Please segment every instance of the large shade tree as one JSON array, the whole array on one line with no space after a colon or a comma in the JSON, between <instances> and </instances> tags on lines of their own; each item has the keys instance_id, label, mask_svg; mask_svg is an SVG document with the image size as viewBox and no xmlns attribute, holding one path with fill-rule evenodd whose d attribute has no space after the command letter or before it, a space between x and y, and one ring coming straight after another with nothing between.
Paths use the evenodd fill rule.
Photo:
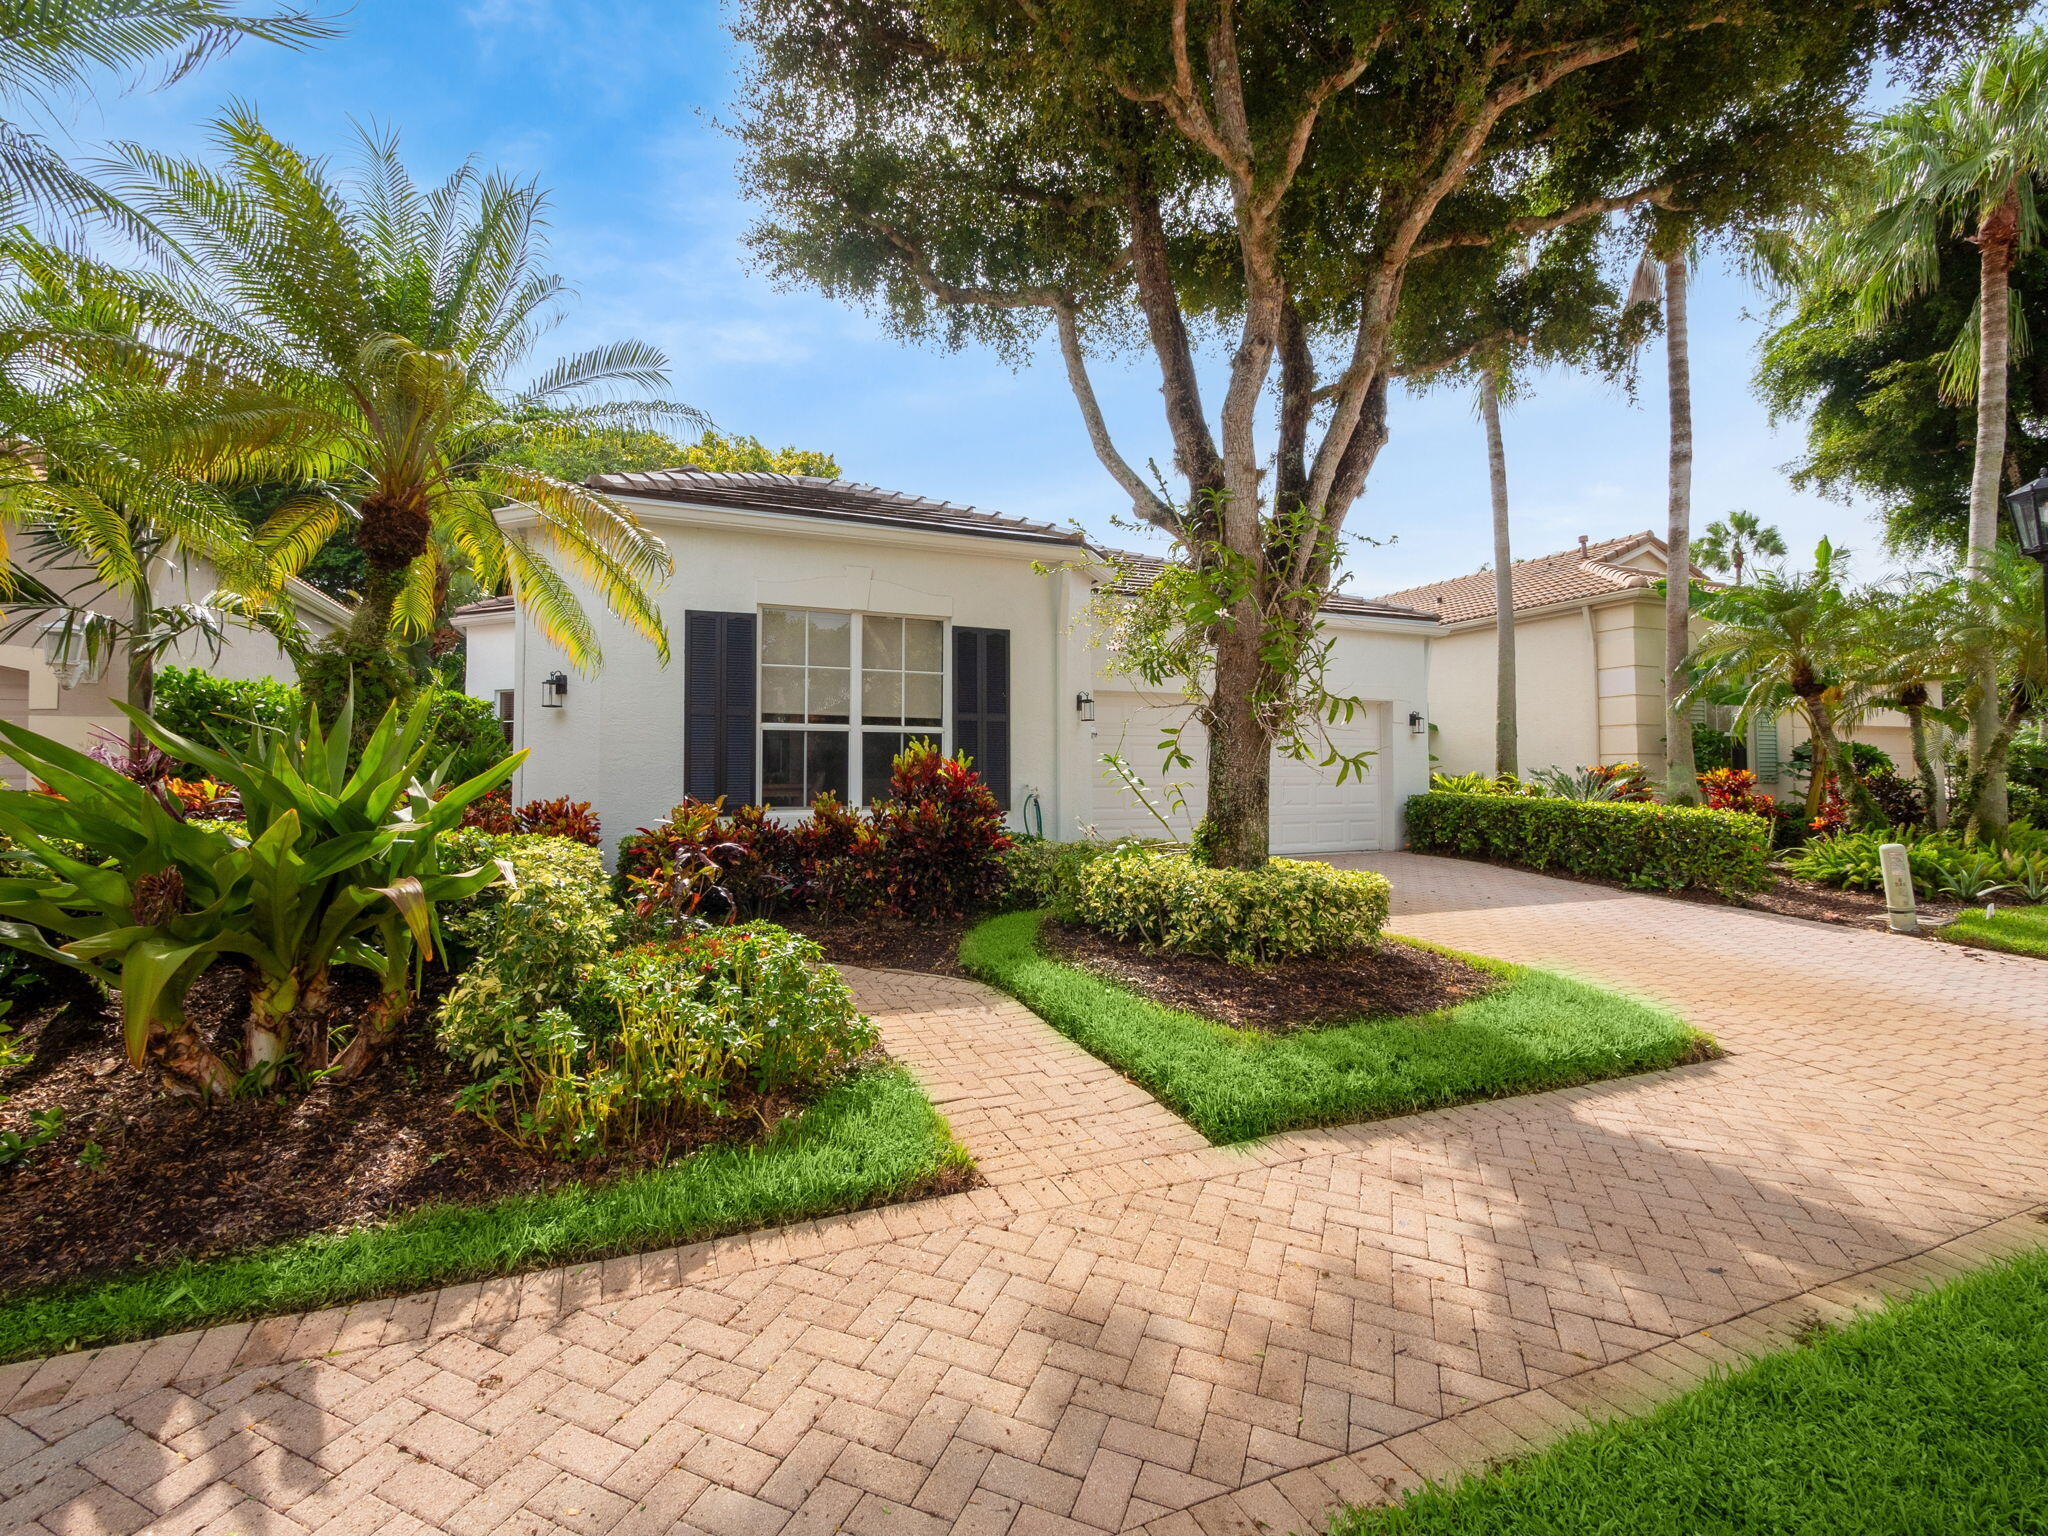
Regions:
<instances>
[{"instance_id":1,"label":"large shade tree","mask_svg":"<svg viewBox=\"0 0 2048 1536\"><path fill-rule=\"evenodd\" d=\"M671 568L666 546L609 497L510 460L508 445L557 442L600 427L639 427L696 413L644 397L665 382L665 357L648 344L623 341L564 358L517 385L535 344L557 315L565 284L545 268L544 196L536 187L465 164L437 186L421 187L406 170L394 139L364 134L355 173L344 175L276 138L250 112L235 109L213 123L214 161L163 155L131 143L118 148L116 188L175 245L162 267L121 277L148 316L140 343L180 362L188 385L157 410L155 451L209 473L282 488L259 536L266 547L315 548L346 526L365 559L355 618L304 669L305 680L330 713L351 690L371 702L408 689L391 637L420 638L434 626L450 567L460 565L486 591L509 586L541 632L585 668L600 658L597 633L563 566L666 655L667 636L651 589ZM537 508L540 534L506 534L492 514L509 500Z\"/></svg>"},{"instance_id":2,"label":"large shade tree","mask_svg":"<svg viewBox=\"0 0 2048 1536\"><path fill-rule=\"evenodd\" d=\"M1102 0L751 0L740 27L756 61L739 120L747 182L769 207L754 245L781 275L880 308L904 334L1025 352L1051 328L1094 451L1143 519L1173 536L1190 570L1212 662L1198 715L1210 738L1206 855L1221 864L1253 864L1266 854L1272 744L1305 751L1301 721L1330 706L1310 660L1345 521L1386 438L1388 389L1403 368L1440 366L1412 343L1436 333L1447 352L1498 338L1461 336L1474 299L1510 277L1531 240L1662 204L1705 229L1772 207L1832 149L1874 60L1989 30L2013 11L1995 0L1893 0L1864 7L1684 0L1422 8L1328 0L1179 0L1145 8ZM1164 487L1113 434L1091 384L1090 356L1126 344L1146 355L1159 380L1174 480ZM1213 337L1223 353L1206 381L1196 339ZM1553 260L1592 259L1591 247L1564 241Z\"/></svg>"}]
</instances>

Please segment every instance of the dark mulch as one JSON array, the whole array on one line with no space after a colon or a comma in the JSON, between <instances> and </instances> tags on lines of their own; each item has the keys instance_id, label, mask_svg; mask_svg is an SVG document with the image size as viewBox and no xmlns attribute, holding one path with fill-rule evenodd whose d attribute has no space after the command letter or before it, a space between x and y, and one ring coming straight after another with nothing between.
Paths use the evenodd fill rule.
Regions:
<instances>
[{"instance_id":1,"label":"dark mulch","mask_svg":"<svg viewBox=\"0 0 2048 1536\"><path fill-rule=\"evenodd\" d=\"M970 920L957 917L941 917L925 922L883 917L827 918L800 915L779 919L786 927L816 940L832 963L872 969L894 969L950 976L966 976L958 960L959 945Z\"/></svg>"},{"instance_id":2,"label":"dark mulch","mask_svg":"<svg viewBox=\"0 0 2048 1536\"><path fill-rule=\"evenodd\" d=\"M1254 969L1204 957L1153 952L1076 925L1048 922L1042 931L1048 951L1068 964L1096 972L1165 1006L1237 1027L1281 1034L1340 1023L1424 1014L1472 1000L1501 985L1501 977L1432 950L1387 939L1371 949L1340 958L1288 961Z\"/></svg>"},{"instance_id":3,"label":"dark mulch","mask_svg":"<svg viewBox=\"0 0 2048 1536\"><path fill-rule=\"evenodd\" d=\"M746 1116L595 1159L566 1162L518 1147L478 1117L454 1108L454 1096L467 1080L420 1025L403 1032L395 1050L353 1082L237 1099L207 1109L168 1097L123 1059L115 1012L56 1009L28 1022L21 1035L33 1058L0 1081L0 1127L24 1130L32 1111L61 1106L65 1129L23 1166L0 1170L0 1295L135 1267L247 1251L311 1234L365 1226L433 1202L476 1202L604 1178L654 1166L713 1142L758 1139L763 1127L802 1107L796 1100L763 1100ZM210 974L191 1014L210 1023L233 1016L241 1001L232 975L222 984Z\"/></svg>"}]
</instances>

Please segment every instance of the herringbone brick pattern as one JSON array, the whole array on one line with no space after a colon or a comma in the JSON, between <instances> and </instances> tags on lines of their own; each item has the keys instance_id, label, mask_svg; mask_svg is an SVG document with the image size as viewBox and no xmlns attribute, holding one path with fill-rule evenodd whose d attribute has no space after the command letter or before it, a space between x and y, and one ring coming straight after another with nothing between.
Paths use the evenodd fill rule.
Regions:
<instances>
[{"instance_id":1,"label":"herringbone brick pattern","mask_svg":"<svg viewBox=\"0 0 2048 1536\"><path fill-rule=\"evenodd\" d=\"M0 1530L36 1533L501 1532L1060 1532L1216 1536L1312 1529L1335 1498L1378 1498L1545 1440L1591 1414L1645 1404L1800 1325L2048 1234L2022 1215L2048 1199L2048 1133L2041 1124L2048 967L1443 860L1387 855L1403 931L1495 955L1555 965L1675 1005L1731 1048L1727 1060L1614 1083L1219 1149L1023 1010L971 983L882 972L854 977L894 1052L917 1067L990 1178L974 1193L607 1263L0 1369Z\"/></svg>"}]
</instances>

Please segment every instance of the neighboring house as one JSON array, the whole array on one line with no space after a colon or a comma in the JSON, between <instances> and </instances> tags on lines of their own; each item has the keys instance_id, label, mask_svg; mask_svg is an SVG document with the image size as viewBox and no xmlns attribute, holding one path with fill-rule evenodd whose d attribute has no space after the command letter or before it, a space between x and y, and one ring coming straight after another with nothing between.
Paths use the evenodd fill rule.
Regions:
<instances>
[{"instance_id":1,"label":"neighboring house","mask_svg":"<svg viewBox=\"0 0 2048 1536\"><path fill-rule=\"evenodd\" d=\"M1669 565L1665 539L1647 531L1594 543L1581 535L1578 548L1516 562L1513 573L1519 755L1522 772L1636 761L1660 781L1665 768L1664 689L1665 615L1660 583ZM1494 571L1485 570L1388 594L1380 601L1435 613L1445 627L1433 644L1430 681L1435 767L1446 773L1493 771L1496 711L1496 600ZM1795 716L1753 722L1745 732L1744 755L1765 791L1783 794L1795 787L1784 777L1792 753L1807 734ZM1855 730L1855 737L1882 747L1910 774L1911 759L1904 718L1892 711L1878 711ZM1701 708L1694 715L1727 729L1734 712Z\"/></svg>"},{"instance_id":2,"label":"neighboring house","mask_svg":"<svg viewBox=\"0 0 2048 1536\"><path fill-rule=\"evenodd\" d=\"M0 719L25 726L81 751L96 745L100 731L125 735L129 725L113 704L124 697L125 659L120 653L110 657L102 677L65 687L46 657L41 641L42 625L30 625L0 647ZM296 682L296 670L269 634L230 624L218 656L198 638L182 641L163 657L160 666L199 666L227 678L273 677ZM218 585L211 565L193 557L182 562L165 561L154 582L158 602L203 601ZM320 639L346 623L351 611L309 584L293 580L288 589L300 621L312 639ZM122 600L101 592L78 591L75 573L40 571L32 557L22 563L85 607L111 613ZM0 753L0 779L17 787L23 780L20 770Z\"/></svg>"},{"instance_id":3,"label":"neighboring house","mask_svg":"<svg viewBox=\"0 0 2048 1536\"><path fill-rule=\"evenodd\" d=\"M1196 766L1169 774L1161 764L1160 731L1187 707L1108 673L1084 619L1091 588L1112 574L1075 531L843 481L800 476L684 470L602 476L590 482L626 505L673 550L676 573L659 597L676 653L670 666L608 614L600 620L605 660L593 677L580 676L507 599L471 604L453 616L468 641L468 691L495 702L514 742L531 753L514 788L519 798L565 795L594 802L611 839L658 819L685 796L765 803L794 816L826 790L857 804L885 792L890 757L920 736L969 753L1019 829L1055 837L1159 833L1159 824L1101 758L1114 751L1130 763L1179 833L1200 817L1204 771L1198 730L1187 733ZM1273 843L1277 852L1320 852L1400 846L1402 804L1428 782L1424 710L1432 616L1343 596L1331 603L1332 687L1370 701L1359 719L1332 732L1343 751L1372 753L1363 780L1284 760L1275 766ZM533 513L516 505L499 514L509 532L533 529Z\"/></svg>"}]
</instances>

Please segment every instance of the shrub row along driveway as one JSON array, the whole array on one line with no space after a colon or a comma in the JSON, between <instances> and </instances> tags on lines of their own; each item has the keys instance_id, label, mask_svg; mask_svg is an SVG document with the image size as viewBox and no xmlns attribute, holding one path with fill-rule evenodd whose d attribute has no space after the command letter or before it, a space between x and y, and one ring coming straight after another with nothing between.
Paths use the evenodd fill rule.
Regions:
<instances>
[{"instance_id":1,"label":"shrub row along driveway","mask_svg":"<svg viewBox=\"0 0 2048 1536\"><path fill-rule=\"evenodd\" d=\"M1386 855L1400 931L1512 960L1556 966L1675 1005L1732 1051L1727 1060L1634 1079L1220 1150L1006 999L966 982L872 972L855 978L893 1050L916 1066L981 1161L990 1187L965 1195L597 1266L0 1370L0 1528L34 1531L644 1531L1103 1532L1152 1522L1160 1536L1313 1529L1323 1508L1518 1447L1570 1423L1574 1409L1667 1391L1709 1359L1784 1336L1785 1300L1823 1315L1855 1291L1834 1282L1938 1248L1968 1259L2048 1230L2013 1218L2048 1199L2048 1136L2037 1116L2048 1082L2048 971L2036 963L1607 890L1449 860ZM1937 1255L1888 1272L1904 1284L1950 1263Z\"/></svg>"}]
</instances>

